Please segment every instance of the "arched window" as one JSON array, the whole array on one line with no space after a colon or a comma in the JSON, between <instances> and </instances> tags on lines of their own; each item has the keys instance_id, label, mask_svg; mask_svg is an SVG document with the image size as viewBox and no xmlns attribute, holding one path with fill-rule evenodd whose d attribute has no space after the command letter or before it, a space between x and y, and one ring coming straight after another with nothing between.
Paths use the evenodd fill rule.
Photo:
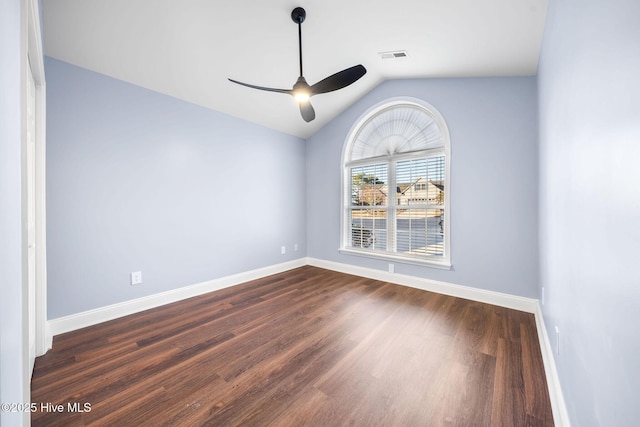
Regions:
<instances>
[{"instance_id":1,"label":"arched window","mask_svg":"<svg viewBox=\"0 0 640 427\"><path fill-rule=\"evenodd\" d=\"M343 155L343 205L341 250L348 253L450 268L449 209L450 140L447 126L443 118L435 108L421 100L410 98L396 98L375 106L363 115L354 125L347 138Z\"/></svg>"}]
</instances>

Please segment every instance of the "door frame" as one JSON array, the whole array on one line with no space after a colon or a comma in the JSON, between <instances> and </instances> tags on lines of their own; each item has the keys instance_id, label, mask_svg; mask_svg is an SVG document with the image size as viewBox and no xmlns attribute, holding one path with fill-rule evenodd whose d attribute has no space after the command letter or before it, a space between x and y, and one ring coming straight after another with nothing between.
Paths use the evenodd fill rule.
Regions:
<instances>
[{"instance_id":1,"label":"door frame","mask_svg":"<svg viewBox=\"0 0 640 427\"><path fill-rule=\"evenodd\" d=\"M46 255L46 92L43 48L39 7L38 0L22 0L23 31L22 66L22 145L23 149L22 164L23 176L22 193L23 207L22 211L23 229L23 329L25 340L25 359L29 359L29 339L31 331L29 316L29 303L30 295L28 283L28 251L26 235L27 220L26 151L27 138L26 133L27 122L26 117L28 74L31 71L35 85L35 164L34 173L35 195L35 320L35 356L43 355L51 348L52 338L47 326L47 278ZM31 375L32 360L26 360L29 382Z\"/></svg>"}]
</instances>

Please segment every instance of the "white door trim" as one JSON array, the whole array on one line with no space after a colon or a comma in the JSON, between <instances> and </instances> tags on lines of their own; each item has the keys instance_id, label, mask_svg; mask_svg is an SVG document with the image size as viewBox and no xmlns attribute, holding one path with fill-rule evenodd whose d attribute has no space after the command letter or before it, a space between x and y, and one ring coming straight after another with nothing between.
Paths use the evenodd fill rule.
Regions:
<instances>
[{"instance_id":1,"label":"white door trim","mask_svg":"<svg viewBox=\"0 0 640 427\"><path fill-rule=\"evenodd\" d=\"M27 95L27 110L26 127L27 131L26 146L26 155L24 155L23 182L23 192L26 192L25 202L26 206L26 220L24 224L26 228L26 236L25 240L27 255L26 260L25 275L27 284L28 304L28 345L29 371L33 371L36 355L36 344L37 338L36 323L36 253L35 198L35 145L36 137L35 133L37 128L35 121L36 114L35 109L35 84L32 70L30 66L26 69Z\"/></svg>"},{"instance_id":2,"label":"white door trim","mask_svg":"<svg viewBox=\"0 0 640 427\"><path fill-rule=\"evenodd\" d=\"M35 85L35 236L35 290L36 294L35 305L36 338L35 356L43 355L47 350L51 348L52 338L47 329L47 310L46 306L47 296L46 239L46 93L44 63L39 6L38 0L23 0L22 9L23 13L24 35L23 75L26 79L22 86L23 96L23 110L26 110L27 84L26 77L30 67ZM24 318L27 334L31 329L29 325L29 309L28 278L24 278L25 296L23 300ZM23 120L23 144L26 143L26 120ZM26 224L27 210L23 208L23 220ZM26 256L27 247L23 252ZM26 365L31 367L31 361Z\"/></svg>"}]
</instances>

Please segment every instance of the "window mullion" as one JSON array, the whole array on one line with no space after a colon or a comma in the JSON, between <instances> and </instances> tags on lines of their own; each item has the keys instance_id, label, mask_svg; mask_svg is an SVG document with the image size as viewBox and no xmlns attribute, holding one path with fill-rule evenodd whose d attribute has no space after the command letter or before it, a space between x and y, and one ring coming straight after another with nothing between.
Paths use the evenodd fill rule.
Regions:
<instances>
[{"instance_id":1,"label":"window mullion","mask_svg":"<svg viewBox=\"0 0 640 427\"><path fill-rule=\"evenodd\" d=\"M396 166L395 160L388 163L388 189L389 195L387 198L388 202L387 219L387 251L392 252L396 252L396 211L397 199Z\"/></svg>"}]
</instances>

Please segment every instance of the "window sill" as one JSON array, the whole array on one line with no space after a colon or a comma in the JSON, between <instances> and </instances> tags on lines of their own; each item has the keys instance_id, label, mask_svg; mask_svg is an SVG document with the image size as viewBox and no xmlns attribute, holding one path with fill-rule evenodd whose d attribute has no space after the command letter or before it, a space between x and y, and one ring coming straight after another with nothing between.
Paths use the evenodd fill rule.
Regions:
<instances>
[{"instance_id":1,"label":"window sill","mask_svg":"<svg viewBox=\"0 0 640 427\"><path fill-rule=\"evenodd\" d=\"M452 266L449 260L441 260L418 258L409 257L369 251L357 250L349 248L340 248L339 252L343 254L351 255L397 262L401 263L410 264L428 267L446 270L451 270Z\"/></svg>"}]
</instances>

